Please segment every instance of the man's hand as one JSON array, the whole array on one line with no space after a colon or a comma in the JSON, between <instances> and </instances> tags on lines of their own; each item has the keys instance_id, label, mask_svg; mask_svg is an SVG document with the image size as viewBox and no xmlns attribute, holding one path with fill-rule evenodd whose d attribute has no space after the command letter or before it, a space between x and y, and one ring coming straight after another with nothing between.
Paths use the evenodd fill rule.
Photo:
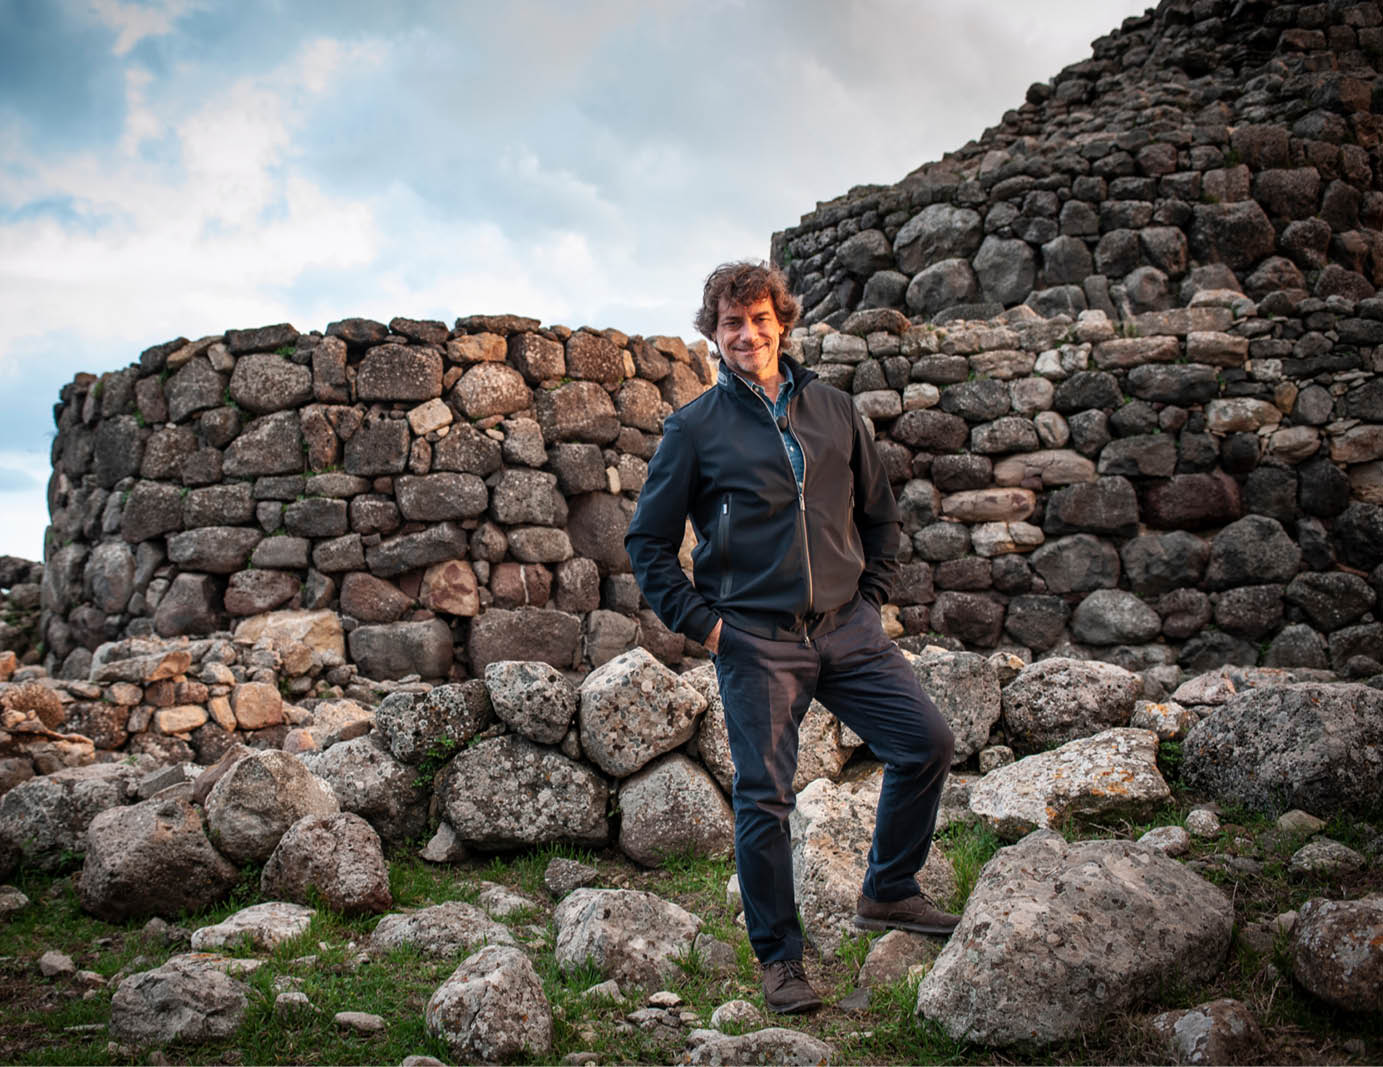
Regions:
<instances>
[{"instance_id":1,"label":"man's hand","mask_svg":"<svg viewBox=\"0 0 1383 1067\"><path fill-rule=\"evenodd\" d=\"M722 629L722 621L718 619L712 630L703 643L706 648L710 653L714 654L718 653L719 642Z\"/></svg>"}]
</instances>

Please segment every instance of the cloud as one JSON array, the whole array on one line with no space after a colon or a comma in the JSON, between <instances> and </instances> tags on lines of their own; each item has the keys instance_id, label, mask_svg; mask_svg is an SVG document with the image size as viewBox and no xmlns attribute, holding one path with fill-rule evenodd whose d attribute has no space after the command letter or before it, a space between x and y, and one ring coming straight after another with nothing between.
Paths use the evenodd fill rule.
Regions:
<instances>
[{"instance_id":1,"label":"cloud","mask_svg":"<svg viewBox=\"0 0 1383 1067\"><path fill-rule=\"evenodd\" d=\"M126 0L86 0L87 9L103 25L118 32L111 51L117 56L124 56L145 38L170 34L181 17L204 6L194 0L145 0L141 2Z\"/></svg>"}]
</instances>

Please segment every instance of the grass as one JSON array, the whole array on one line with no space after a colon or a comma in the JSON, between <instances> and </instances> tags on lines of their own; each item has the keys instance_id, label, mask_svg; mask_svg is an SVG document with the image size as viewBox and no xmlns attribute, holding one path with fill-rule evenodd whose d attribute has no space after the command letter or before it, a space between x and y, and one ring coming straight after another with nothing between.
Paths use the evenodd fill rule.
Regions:
<instances>
[{"instance_id":1,"label":"grass","mask_svg":"<svg viewBox=\"0 0 1383 1067\"><path fill-rule=\"evenodd\" d=\"M763 1008L757 963L725 894L731 861L675 854L658 870L641 869L617 853L556 846L473 859L457 866L431 866L416 857L416 844L390 855L390 883L397 911L455 900L475 902L488 881L530 897L534 904L502 919L532 958L553 1012L554 1047L541 1062L557 1062L572 1052L591 1052L606 1064L679 1062L691 1027L708 1027L716 1006L740 998ZM941 1027L916 1015L918 974L870 990L867 1008L852 1012L833 1006L850 992L878 934L849 935L833 958L808 950L807 969L829 1006L815 1015L784 1020L765 1014L763 1025L787 1025L831 1043L840 1063L1166 1062L1168 1053L1149 1025L1154 1013L1226 996L1244 1000L1270 1038L1269 1062L1383 1062L1383 1023L1336 1012L1292 985L1287 938L1279 936L1267 949L1243 936L1244 928L1297 908L1313 896L1356 897L1383 888L1379 864L1346 879L1295 875L1287 864L1307 835L1279 832L1272 821L1249 811L1225 810L1217 837L1192 840L1190 861L1232 898L1239 932L1222 973L1209 985L1167 985L1157 998L1055 1048L1036 1051L985 1049L955 1041ZM424 1031L423 1008L460 959L431 960L408 948L369 958L361 954L377 918L348 918L320 909L306 932L260 957L265 964L247 979L250 1006L241 1028L230 1040L162 1050L167 1060L229 1063L397 1063L410 1054L427 1054L451 1063L450 1051ZM149 1051L110 1045L110 985L87 994L73 978L42 979L35 963L42 952L56 948L105 978L151 968L186 948L187 931L225 918L258 899L259 869L250 865L227 900L178 922L182 940L147 936L142 921L106 924L80 911L70 870L56 874L21 872L16 882L34 903L0 928L0 989L9 1009L0 1015L0 1062L27 1064L162 1062ZM587 993L604 978L591 963L565 971L556 964L552 900L542 882L547 864L559 856L592 865L600 887L648 890L699 915L705 932L735 948L735 963L720 974L695 950L683 955L667 988L681 996L688 1022L644 1027L629 1016L647 1003L638 989L612 1000ZM1004 843L982 824L952 824L936 840L955 868L958 889L948 906L962 908L987 862ZM1196 799L1176 789L1172 802L1143 821L1066 827L1069 838L1135 838L1154 826L1183 824ZM368 1036L338 1030L331 1017L342 1010L375 1012L386 1020L385 1031ZM278 993L291 987L305 993L316 1010L301 1018L279 1018L273 1004ZM1369 828L1337 815L1323 833L1358 849L1371 841ZM1223 855L1249 855L1259 866L1247 872L1217 863Z\"/></svg>"}]
</instances>

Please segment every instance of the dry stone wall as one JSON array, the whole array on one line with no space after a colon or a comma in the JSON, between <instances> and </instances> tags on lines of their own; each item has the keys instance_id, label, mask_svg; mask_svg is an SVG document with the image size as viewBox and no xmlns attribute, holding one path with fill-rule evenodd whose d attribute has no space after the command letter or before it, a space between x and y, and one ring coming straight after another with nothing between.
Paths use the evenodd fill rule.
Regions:
<instances>
[{"instance_id":1,"label":"dry stone wall","mask_svg":"<svg viewBox=\"0 0 1383 1067\"><path fill-rule=\"evenodd\" d=\"M589 668L641 641L670 661L680 660L682 642L641 607L621 540L667 412L699 394L712 380L704 344L553 326L514 316L475 316L455 323L347 319L306 335L285 324L157 345L124 370L76 377L57 404L41 625L48 669L67 678L85 677L101 642L132 636L213 633L242 619L281 609L335 609L346 619L348 655L373 678L469 676L491 661L523 655L565 668Z\"/></svg>"},{"instance_id":2,"label":"dry stone wall","mask_svg":"<svg viewBox=\"0 0 1383 1067\"><path fill-rule=\"evenodd\" d=\"M1226 663L1302 667L1366 676L1383 670L1383 628L1376 614L1383 578L1383 348L1383 300L1305 299L1274 314L1235 291L1200 292L1189 308L1143 313L1117 326L1099 310L1045 319L1022 307L995 321L916 325L891 308L855 312L839 332L822 323L800 332L796 342L805 361L824 379L853 392L860 411L873 420L909 534L900 586L886 614L896 635L937 631L974 648L1013 647L1023 654L1103 658L1176 684L1179 669L1203 670Z\"/></svg>"},{"instance_id":3,"label":"dry stone wall","mask_svg":"<svg viewBox=\"0 0 1383 1067\"><path fill-rule=\"evenodd\" d=\"M774 236L774 259L787 268L807 307L806 320L838 323L856 308L897 307L920 319L980 318L1023 303L1045 314L1097 308L1116 318L1187 303L1199 288L1241 288L1256 301L1272 293L1365 299L1383 282L1383 187L1377 72L1383 59L1383 12L1376 2L1271 3L1254 0L1167 0L1094 42L1091 57L1030 88L1023 104L966 146L916 170L896 185L859 187L803 216L800 225Z\"/></svg>"}]
</instances>

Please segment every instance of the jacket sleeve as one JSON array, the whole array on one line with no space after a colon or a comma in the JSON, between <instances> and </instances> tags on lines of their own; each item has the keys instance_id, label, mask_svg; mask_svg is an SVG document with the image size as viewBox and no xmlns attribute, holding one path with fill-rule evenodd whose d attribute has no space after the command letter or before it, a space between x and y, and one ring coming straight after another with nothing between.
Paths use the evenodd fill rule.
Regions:
<instances>
[{"instance_id":1,"label":"jacket sleeve","mask_svg":"<svg viewBox=\"0 0 1383 1067\"><path fill-rule=\"evenodd\" d=\"M674 417L666 420L663 437L650 463L638 503L624 540L640 590L655 613L668 628L704 643L719 618L681 569L678 556L697 478L695 450L684 434L680 421Z\"/></svg>"},{"instance_id":2,"label":"jacket sleeve","mask_svg":"<svg viewBox=\"0 0 1383 1067\"><path fill-rule=\"evenodd\" d=\"M891 598L900 568L898 557L901 546L901 517L887 478L887 474L872 437L852 404L854 446L852 464L855 486L855 503L854 520L861 537L865 563L859 582L861 596L877 608Z\"/></svg>"}]
</instances>

